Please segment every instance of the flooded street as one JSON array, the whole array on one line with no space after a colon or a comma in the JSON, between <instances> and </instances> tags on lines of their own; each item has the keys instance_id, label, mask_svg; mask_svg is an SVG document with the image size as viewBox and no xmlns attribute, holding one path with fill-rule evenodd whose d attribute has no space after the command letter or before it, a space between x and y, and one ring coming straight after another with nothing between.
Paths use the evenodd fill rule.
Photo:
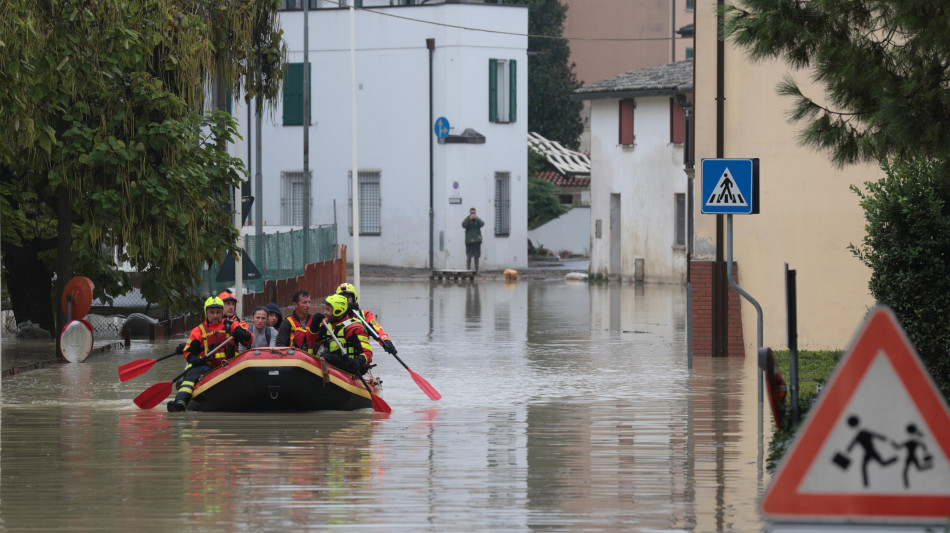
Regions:
<instances>
[{"instance_id":1,"label":"flooded street","mask_svg":"<svg viewBox=\"0 0 950 533\"><path fill-rule=\"evenodd\" d=\"M294 414L166 413L164 406L143 412L131 400L152 384L170 379L184 368L178 357L163 361L141 377L120 384L115 370L122 363L170 354L181 338L94 354L87 362L31 371L3 380L0 416L0 529L11 531L461 531L758 531L764 526L757 503L766 483L756 390L755 360L695 358L693 370L687 368L685 287L590 284L580 282L524 280L514 284L362 280L360 304L375 313L397 346L399 357L443 394L441 401L431 402L399 363L374 343L376 374L384 380L382 396L394 411L390 415L362 411ZM3 339L3 369L17 361L53 358L44 345Z\"/></svg>"}]
</instances>

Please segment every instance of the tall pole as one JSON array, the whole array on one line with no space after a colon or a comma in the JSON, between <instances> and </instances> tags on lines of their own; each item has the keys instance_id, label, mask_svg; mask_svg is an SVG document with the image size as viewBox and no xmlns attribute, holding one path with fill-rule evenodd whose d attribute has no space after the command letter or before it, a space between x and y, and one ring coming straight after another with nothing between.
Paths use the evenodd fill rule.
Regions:
<instances>
[{"instance_id":1,"label":"tall pole","mask_svg":"<svg viewBox=\"0 0 950 533\"><path fill-rule=\"evenodd\" d=\"M429 268L434 270L434 204L433 199L434 165L433 161L434 145L433 132L434 121L433 98L433 58L435 46L435 38L427 38L426 45L428 50L429 62L429 119L427 127L428 136L430 140L429 145Z\"/></svg>"},{"instance_id":2,"label":"tall pole","mask_svg":"<svg viewBox=\"0 0 950 533\"><path fill-rule=\"evenodd\" d=\"M263 223L263 210L262 205L263 197L262 192L263 188L262 181L262 166L261 157L262 151L261 128L262 122L260 110L260 95L256 99L257 105L255 109L255 124L257 135L255 139L256 150L255 161L255 229L258 240L257 253L257 264L262 275L263 281L266 281L266 269L263 231L262 227Z\"/></svg>"},{"instance_id":3,"label":"tall pole","mask_svg":"<svg viewBox=\"0 0 950 533\"><path fill-rule=\"evenodd\" d=\"M350 15L350 46L351 80L351 126L352 136L351 140L352 148L352 193L353 219L352 223L353 229L353 256L354 284L359 291L360 281L360 267L359 244L360 223L359 210L359 184L357 150L356 80L355 67L355 10L352 2L349 7Z\"/></svg>"},{"instance_id":4,"label":"tall pole","mask_svg":"<svg viewBox=\"0 0 950 533\"><path fill-rule=\"evenodd\" d=\"M304 6L304 32L303 45L304 49L303 78L303 123L304 127L303 140L303 171L304 187L303 228L304 232L303 253L304 259L302 264L306 264L309 259L309 239L310 217L311 182L309 170L309 133L310 119L309 52L309 6L310 0L303 0Z\"/></svg>"}]
</instances>

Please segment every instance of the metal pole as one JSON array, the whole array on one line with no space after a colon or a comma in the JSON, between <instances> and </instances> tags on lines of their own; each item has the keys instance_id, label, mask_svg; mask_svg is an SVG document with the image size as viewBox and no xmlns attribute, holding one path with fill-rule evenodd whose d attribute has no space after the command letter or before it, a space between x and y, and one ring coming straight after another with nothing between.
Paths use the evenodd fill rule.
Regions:
<instances>
[{"instance_id":1,"label":"metal pole","mask_svg":"<svg viewBox=\"0 0 950 533\"><path fill-rule=\"evenodd\" d=\"M350 14L350 43L351 89L352 94L351 99L352 163L353 244L354 284L359 291L360 284L360 268L359 245L360 222L359 211L359 183L357 151L356 78L355 55L355 10L352 3L349 8Z\"/></svg>"},{"instance_id":2,"label":"metal pole","mask_svg":"<svg viewBox=\"0 0 950 533\"><path fill-rule=\"evenodd\" d=\"M797 294L796 271L788 269L788 263L785 264L786 284L787 316L787 329L790 370L788 386L790 390L792 424L797 424L799 417L798 380L798 357L797 334Z\"/></svg>"},{"instance_id":3,"label":"metal pole","mask_svg":"<svg viewBox=\"0 0 950 533\"><path fill-rule=\"evenodd\" d=\"M757 312L757 336L756 355L759 348L763 347L763 316L760 304L747 292L734 282L732 273L733 257L733 214L727 214L727 277L730 285L741 295L754 305ZM763 370L758 369L757 373L758 379L758 400L760 404L763 402Z\"/></svg>"},{"instance_id":4,"label":"metal pole","mask_svg":"<svg viewBox=\"0 0 950 533\"><path fill-rule=\"evenodd\" d=\"M304 32L303 45L304 49L303 80L303 123L304 127L303 144L304 203L303 208L303 227L305 235L309 233L310 219L311 181L309 169L309 138L310 116L309 55L309 6L310 0L304 0ZM303 246L304 264L308 255L308 239L304 238Z\"/></svg>"},{"instance_id":5,"label":"metal pole","mask_svg":"<svg viewBox=\"0 0 950 533\"><path fill-rule=\"evenodd\" d=\"M263 226L262 161L261 163L262 149L261 129L262 123L260 108L260 98L258 95L257 100L257 107L255 115L255 123L257 134L255 141L256 154L255 159L255 194L256 198L255 205L255 229L258 241L257 252L257 264L262 274L262 284L267 278L266 252L264 248Z\"/></svg>"}]
</instances>

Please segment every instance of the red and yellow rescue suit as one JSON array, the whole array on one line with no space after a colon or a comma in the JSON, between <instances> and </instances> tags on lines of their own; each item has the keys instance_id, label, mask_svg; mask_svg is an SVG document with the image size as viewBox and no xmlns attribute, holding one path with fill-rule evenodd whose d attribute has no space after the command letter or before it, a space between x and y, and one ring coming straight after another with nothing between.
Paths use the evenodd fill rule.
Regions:
<instances>
[{"instance_id":1,"label":"red and yellow rescue suit","mask_svg":"<svg viewBox=\"0 0 950 533\"><path fill-rule=\"evenodd\" d=\"M365 329L358 319L350 315L335 323L330 323L336 337L343 345L341 349L320 321L312 320L310 325L308 342L310 346L318 346L323 345L325 349L323 356L329 363L349 373L361 375L369 370L373 355Z\"/></svg>"},{"instance_id":2,"label":"red and yellow rescue suit","mask_svg":"<svg viewBox=\"0 0 950 533\"><path fill-rule=\"evenodd\" d=\"M284 319L290 324L290 346L300 349L306 348L309 354L314 354L313 344L310 341L310 334L308 330L312 322L312 316L308 316L306 320L302 321L293 314Z\"/></svg>"},{"instance_id":3,"label":"red and yellow rescue suit","mask_svg":"<svg viewBox=\"0 0 950 533\"><path fill-rule=\"evenodd\" d=\"M357 310L356 312L361 314L366 323L371 328L376 332L374 336L372 331L366 332L371 336L375 337L379 344L387 353L396 354L396 350L390 338L380 325L371 311L361 310Z\"/></svg>"},{"instance_id":4,"label":"red and yellow rescue suit","mask_svg":"<svg viewBox=\"0 0 950 533\"><path fill-rule=\"evenodd\" d=\"M237 341L249 348L253 341L253 334L247 324L242 321L227 321L211 324L206 321L200 324L191 331L184 355L187 363L186 371L176 396L176 401L180 400L187 404L191 397L195 384L201 376L213 368L220 366L224 360L234 356L235 352L234 346ZM203 360L206 354L220 345L233 336L234 341L214 352L208 360Z\"/></svg>"}]
</instances>

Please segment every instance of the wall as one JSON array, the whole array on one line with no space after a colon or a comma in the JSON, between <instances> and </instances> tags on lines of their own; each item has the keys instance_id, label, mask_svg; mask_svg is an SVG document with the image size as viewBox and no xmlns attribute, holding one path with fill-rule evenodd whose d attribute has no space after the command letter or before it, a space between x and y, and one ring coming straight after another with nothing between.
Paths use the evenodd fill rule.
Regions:
<instances>
[{"instance_id":1,"label":"wall","mask_svg":"<svg viewBox=\"0 0 950 533\"><path fill-rule=\"evenodd\" d=\"M744 52L727 43L725 62L725 90L724 157L759 157L761 214L734 217L734 258L743 265L740 285L762 304L764 320L764 344L776 348L786 347L784 264L797 271L799 349L845 349L872 300L868 290L869 270L851 254L847 245L861 243L865 221L856 196L848 187L882 177L882 172L874 165L856 165L837 169L826 154L798 145L798 126L785 122L794 101L777 95L776 86L788 74L801 83L806 95L819 96L821 91L808 83L808 72L794 71L778 61L749 62ZM714 3L697 2L696 103L696 199L695 259L715 258L715 215L699 215L701 188L700 159L716 157L716 27ZM743 301L743 327L747 354L755 348L756 314L751 304Z\"/></svg>"},{"instance_id":2,"label":"wall","mask_svg":"<svg viewBox=\"0 0 950 533\"><path fill-rule=\"evenodd\" d=\"M683 170L682 146L669 143L669 97L637 98L634 122L635 143L633 147L618 145L619 104L617 99L592 100L591 191L591 274L606 273L612 276L619 274L624 280L634 281L637 258L643 260L644 282L685 283L685 247L675 247L675 193L686 193L687 177ZM621 272L609 272L611 241L609 236L610 194L620 194L621 226ZM601 238L596 237L596 220L601 220Z\"/></svg>"},{"instance_id":3,"label":"wall","mask_svg":"<svg viewBox=\"0 0 950 533\"><path fill-rule=\"evenodd\" d=\"M533 242L535 246L542 245L547 249L556 252L567 250L574 255L589 256L591 236L590 229L590 207L573 207L568 212L553 220L549 221L540 227L528 231L528 238Z\"/></svg>"},{"instance_id":4,"label":"wall","mask_svg":"<svg viewBox=\"0 0 950 533\"><path fill-rule=\"evenodd\" d=\"M484 215L493 214L495 170L511 172L511 234L495 238L493 216L484 217L483 268L526 265L527 222L517 215L527 203L527 157L525 148L527 133L527 9L522 6L457 4L373 9L417 20L406 20L357 9L355 38L357 165L362 170L380 170L380 236L360 235L358 257L361 263L411 267L428 267L430 248L430 138L435 137L429 117L429 55L425 39L434 38L436 47L433 57L433 117L447 117L455 135L470 127L487 137L483 145L434 144L432 175L434 266L442 269L464 257L464 233L459 224L472 204ZM311 10L309 29L312 94L309 167L313 171L311 225L338 222L338 242L349 246L352 260L357 252L349 230L352 152L349 9ZM281 224L281 171L302 171L302 126L282 126L280 101L273 114L263 117L264 224ZM495 57L510 58L518 61L518 118L514 124L489 124L487 107L488 59ZM282 12L281 23L289 49L287 62L303 62L303 12ZM447 197L455 180L461 184L463 205L449 205ZM464 31L447 25L489 28L517 35ZM246 110L239 100L235 112L246 140ZM234 145L235 154L246 158L247 141Z\"/></svg>"}]
</instances>

